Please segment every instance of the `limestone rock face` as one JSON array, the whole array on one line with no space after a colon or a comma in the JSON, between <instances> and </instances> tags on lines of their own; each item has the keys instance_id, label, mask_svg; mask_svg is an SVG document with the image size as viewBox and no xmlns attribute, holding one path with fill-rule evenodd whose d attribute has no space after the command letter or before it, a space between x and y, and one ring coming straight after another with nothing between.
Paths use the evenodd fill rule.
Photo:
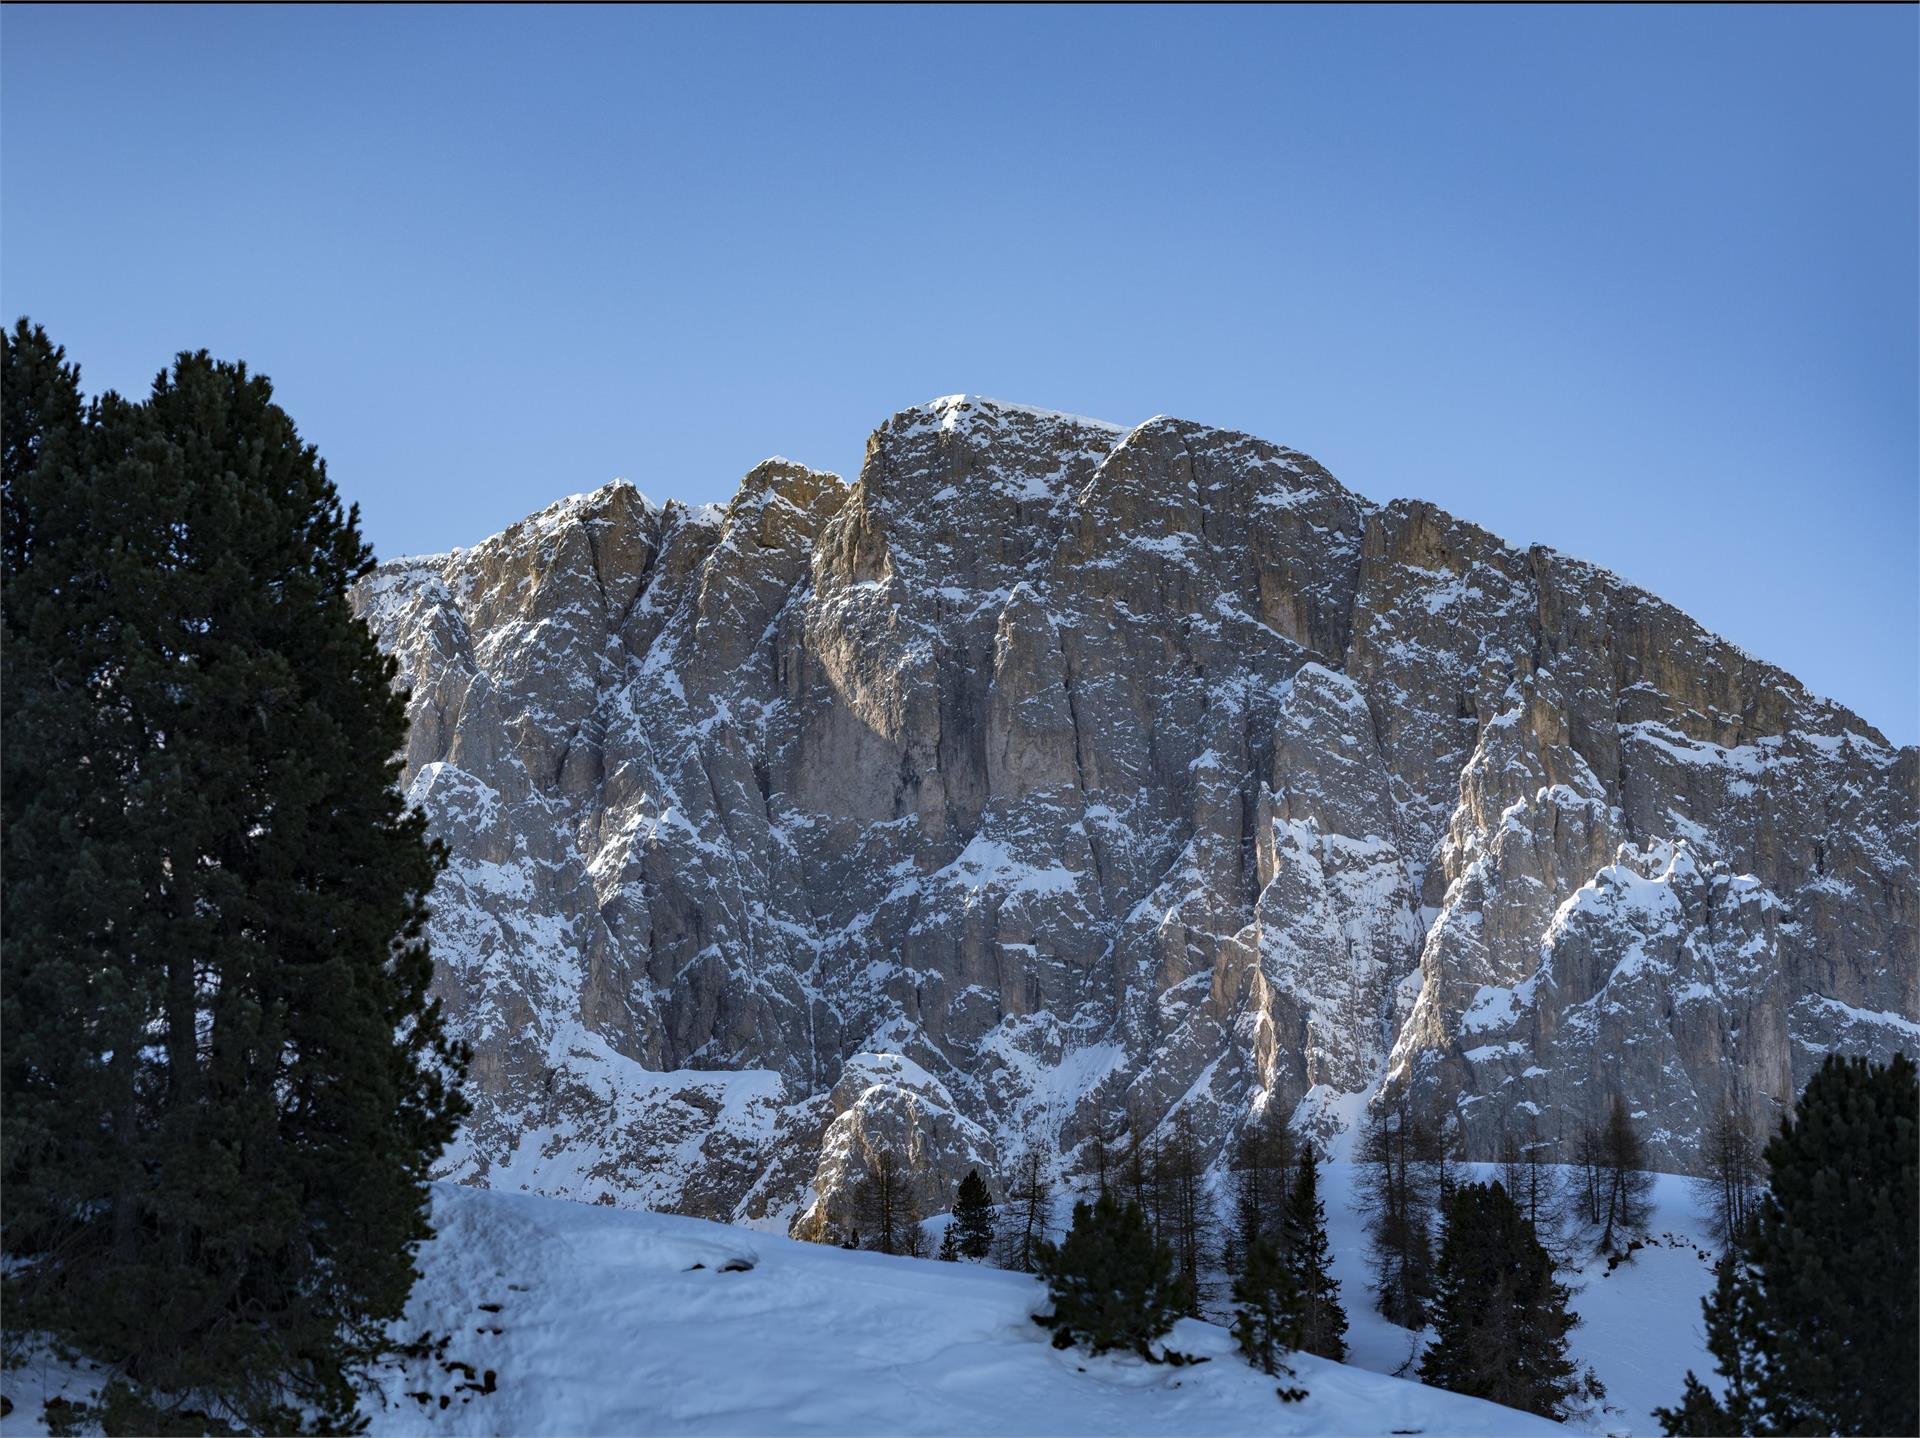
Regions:
<instances>
[{"instance_id":1,"label":"limestone rock face","mask_svg":"<svg viewBox=\"0 0 1920 1438\"><path fill-rule=\"evenodd\" d=\"M1363 501L1306 456L1247 436L1160 417L1130 429L962 396L902 412L873 433L857 484L778 459L754 469L727 507L655 506L624 483L559 503L469 550L382 565L356 596L413 695L406 781L453 855L433 902L438 991L474 1051L474 1113L446 1164L462 1180L832 1232L873 1152L893 1149L929 1212L946 1208L959 1177L1037 1146L1076 1172L1098 1137L1153 1130L1181 1110L1216 1150L1256 1108L1275 1103L1329 1137L1384 1087L1457 1112L1476 1157L1511 1137L1553 1143L1625 1094L1661 1164L1684 1169L1701 1126L1725 1103L1771 1120L1828 1049L1883 1055L1920 1044L1920 886L1914 870L1920 756L1608 573L1544 549L1521 551L1424 503Z\"/></svg>"}]
</instances>

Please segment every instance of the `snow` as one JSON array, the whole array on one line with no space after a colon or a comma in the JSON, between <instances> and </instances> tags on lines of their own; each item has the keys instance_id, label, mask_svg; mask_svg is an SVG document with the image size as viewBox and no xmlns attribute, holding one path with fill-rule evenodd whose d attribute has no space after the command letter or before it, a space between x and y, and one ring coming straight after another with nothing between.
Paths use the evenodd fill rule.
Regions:
<instances>
[{"instance_id":1,"label":"snow","mask_svg":"<svg viewBox=\"0 0 1920 1438\"><path fill-rule=\"evenodd\" d=\"M1055 422L1064 422L1118 434L1128 433L1128 427L1099 419L1005 401L979 395L957 394L937 398L920 408L938 420L940 429L955 428L961 415L971 407L983 410L1010 413Z\"/></svg>"},{"instance_id":2,"label":"snow","mask_svg":"<svg viewBox=\"0 0 1920 1438\"><path fill-rule=\"evenodd\" d=\"M1898 1014L1882 1011L1862 1009L1828 996L1810 995L1801 1002L1816 1004L1834 1011L1854 1022L1878 1024L1891 1027L1915 1038L1920 1038L1920 1025Z\"/></svg>"},{"instance_id":3,"label":"snow","mask_svg":"<svg viewBox=\"0 0 1920 1438\"><path fill-rule=\"evenodd\" d=\"M422 1275L398 1332L451 1336L443 1360L403 1360L381 1371L362 1405L374 1435L601 1434L1534 1434L1565 1430L1538 1418L1389 1376L1416 1363L1423 1338L1384 1321L1371 1305L1364 1222L1351 1203L1355 1166L1336 1160L1321 1168L1334 1266L1349 1316L1350 1364L1294 1356L1306 1402L1282 1406L1271 1381L1245 1365L1222 1326L1183 1320L1168 1342L1211 1361L1182 1369L1053 1349L1030 1315L1046 1306L1038 1280L982 1267L851 1252L706 1221L442 1183L432 1186L436 1239L421 1252ZM1657 1435L1652 1407L1676 1401L1687 1369L1712 1382L1698 1302L1712 1286L1711 1258L1686 1179L1656 1174L1648 1243L1611 1274L1596 1260L1575 1277L1573 1356L1608 1386L1607 1407L1576 1426L1607 1435ZM99 1372L34 1351L4 1374L12 1434L42 1433L40 1402L54 1392L82 1402L100 1386Z\"/></svg>"},{"instance_id":4,"label":"snow","mask_svg":"<svg viewBox=\"0 0 1920 1438\"><path fill-rule=\"evenodd\" d=\"M436 1239L405 1325L454 1335L445 1360L495 1374L494 1393L459 1388L466 1376L429 1361L389 1373L364 1406L375 1434L858 1433L1384 1433L1397 1430L1522 1434L1554 1431L1540 1419L1352 1368L1305 1358L1295 1363L1309 1400L1282 1406L1271 1381L1242 1362L1223 1328L1183 1321L1170 1342L1213 1361L1184 1369L1054 1350L1029 1315L1045 1305L1036 1279L976 1267L841 1251L696 1220L440 1185L434 1193Z\"/></svg>"}]
</instances>

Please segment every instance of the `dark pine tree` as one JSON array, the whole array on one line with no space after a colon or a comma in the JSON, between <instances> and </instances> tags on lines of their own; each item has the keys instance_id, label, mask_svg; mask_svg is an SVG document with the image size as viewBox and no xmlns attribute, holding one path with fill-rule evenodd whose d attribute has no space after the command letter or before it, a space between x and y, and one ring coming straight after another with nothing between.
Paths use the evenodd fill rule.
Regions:
<instances>
[{"instance_id":1,"label":"dark pine tree","mask_svg":"<svg viewBox=\"0 0 1920 1438\"><path fill-rule=\"evenodd\" d=\"M0 710L6 721L0 753L0 841L5 844L4 903L0 905L0 1083L4 1083L0 1154L6 1253L38 1260L7 1285L14 1318L59 1328L67 1278L82 1269L51 1256L103 1239L89 1212L131 1172L115 1137L133 1117L133 1050L120 1037L139 1032L153 1012L138 971L112 948L115 915L137 904L136 845L102 771L128 769L126 734L110 744L111 716L96 710L85 680L112 665L114 630L105 574L53 581L54 564L32 567L37 552L78 549L82 516L98 505L86 456L94 432L81 405L78 370L40 329L21 320L11 335L1 333L0 543L5 582L0 587ZM56 862L29 862L43 852Z\"/></svg>"},{"instance_id":2,"label":"dark pine tree","mask_svg":"<svg viewBox=\"0 0 1920 1438\"><path fill-rule=\"evenodd\" d=\"M1173 1251L1185 1298L1185 1313L1198 1317L1205 1296L1202 1257L1210 1249L1215 1221L1204 1179L1205 1162L1189 1114L1183 1109L1176 1116L1172 1133L1158 1151L1158 1164L1164 1219L1158 1233Z\"/></svg>"},{"instance_id":3,"label":"dark pine tree","mask_svg":"<svg viewBox=\"0 0 1920 1438\"><path fill-rule=\"evenodd\" d=\"M997 1213L987 1186L976 1169L971 1169L959 1186L950 1229L958 1229L957 1242L960 1255L976 1261L984 1261L990 1255L994 1239Z\"/></svg>"},{"instance_id":4,"label":"dark pine tree","mask_svg":"<svg viewBox=\"0 0 1920 1438\"><path fill-rule=\"evenodd\" d=\"M957 1237L957 1225L951 1222L945 1226L937 1253L937 1258L944 1262L958 1262L961 1255Z\"/></svg>"},{"instance_id":5,"label":"dark pine tree","mask_svg":"<svg viewBox=\"0 0 1920 1438\"><path fill-rule=\"evenodd\" d=\"M1174 1274L1172 1253L1154 1238L1138 1205L1102 1193L1093 1204L1076 1203L1070 1231L1059 1245L1043 1241L1036 1245L1036 1269L1048 1284L1054 1311L1035 1317L1035 1322L1054 1331L1053 1346L1064 1348L1078 1342L1096 1354L1116 1349L1130 1349L1151 1362L1162 1361L1150 1345L1169 1331L1184 1309L1182 1287Z\"/></svg>"},{"instance_id":6,"label":"dark pine tree","mask_svg":"<svg viewBox=\"0 0 1920 1438\"><path fill-rule=\"evenodd\" d=\"M1333 1277L1329 1238L1326 1229L1324 1204L1318 1193L1317 1159L1310 1143L1303 1143L1283 1222L1280 1252L1297 1299L1299 1323L1298 1349L1335 1361L1345 1361L1347 1317L1342 1306L1338 1281Z\"/></svg>"},{"instance_id":7,"label":"dark pine tree","mask_svg":"<svg viewBox=\"0 0 1920 1438\"><path fill-rule=\"evenodd\" d=\"M1436 1337L1424 1353L1419 1370L1423 1382L1553 1418L1566 1418L1579 1391L1578 1373L1567 1355L1567 1334L1577 1321L1567 1308L1568 1289L1556 1279L1552 1260L1500 1183L1459 1185L1447 1213L1433 1314Z\"/></svg>"},{"instance_id":8,"label":"dark pine tree","mask_svg":"<svg viewBox=\"0 0 1920 1438\"><path fill-rule=\"evenodd\" d=\"M398 791L406 699L345 592L373 563L358 526L262 378L202 354L182 355L141 405L105 395L74 434L41 419L8 440L6 565L6 1170L25 1180L21 1227L7 1219L7 1250L36 1257L9 1286L23 1313L118 1369L146 1395L182 1395L245 1426L293 1429L306 1409L324 1426L351 1425L354 1372L381 1355L415 1278L413 1251L428 1235L426 1174L465 1108L453 1086L465 1055L445 1038L423 935L427 895L444 856ZM5 354L10 430L16 375L39 388L35 412L71 414L46 372L58 355L23 324ZM86 986L77 1016L48 1010L80 979Z\"/></svg>"},{"instance_id":9,"label":"dark pine tree","mask_svg":"<svg viewBox=\"0 0 1920 1438\"><path fill-rule=\"evenodd\" d=\"M1834 1055L1811 1079L1796 1109L1764 1151L1769 1185L1755 1206L1749 1236L1724 1258L1714 1295L1704 1303L1711 1349L1729 1391L1718 1401L1690 1373L1681 1404L1660 1414L1670 1432L1902 1434L1920 1431L1920 1173L1920 1089L1913 1064L1902 1054L1884 1066Z\"/></svg>"},{"instance_id":10,"label":"dark pine tree","mask_svg":"<svg viewBox=\"0 0 1920 1438\"><path fill-rule=\"evenodd\" d=\"M1245 1249L1242 1267L1231 1285L1236 1315L1232 1330L1243 1354L1253 1366L1269 1376L1294 1376L1284 1361L1287 1354L1300 1347L1300 1295L1291 1269L1272 1238L1259 1235ZM1304 1389L1283 1386L1278 1390L1281 1401L1297 1401L1308 1395Z\"/></svg>"}]
</instances>

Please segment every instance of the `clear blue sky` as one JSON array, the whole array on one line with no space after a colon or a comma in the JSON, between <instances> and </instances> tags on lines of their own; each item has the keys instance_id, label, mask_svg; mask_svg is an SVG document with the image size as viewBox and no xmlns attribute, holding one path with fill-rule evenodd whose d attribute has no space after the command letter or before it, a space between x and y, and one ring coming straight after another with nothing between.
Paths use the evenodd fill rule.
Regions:
<instances>
[{"instance_id":1,"label":"clear blue sky","mask_svg":"<svg viewBox=\"0 0 1920 1438\"><path fill-rule=\"evenodd\" d=\"M1132 422L1162 412L1245 429L1312 452L1363 495L1427 497L1518 542L1545 542L1618 570L1909 743L1920 735L1917 23L1914 8L978 10L45 9L10 3L0 15L0 303L45 323L82 363L88 387L140 391L177 348L204 346L267 372L384 555L467 544L558 496L626 475L657 499L724 500L748 466L776 451L852 475L869 429L899 407L962 390Z\"/></svg>"}]
</instances>

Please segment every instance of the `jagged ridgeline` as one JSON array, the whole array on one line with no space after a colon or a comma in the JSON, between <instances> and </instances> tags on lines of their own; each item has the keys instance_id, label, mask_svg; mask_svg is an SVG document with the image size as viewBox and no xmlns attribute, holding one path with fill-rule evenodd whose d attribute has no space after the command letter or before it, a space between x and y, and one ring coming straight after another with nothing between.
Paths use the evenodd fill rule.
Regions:
<instances>
[{"instance_id":1,"label":"jagged ridgeline","mask_svg":"<svg viewBox=\"0 0 1920 1438\"><path fill-rule=\"evenodd\" d=\"M964 396L901 412L873 434L857 484L780 459L756 467L727 507L656 506L625 483L561 502L467 551L390 563L361 584L357 600L411 685L410 790L454 856L434 896L433 949L453 1027L474 1044L473 1118L449 1160L453 1177L589 1200L794 1222L803 1232L843 1224L869 1152L893 1149L937 1212L971 1166L1002 1174L1032 1145L1078 1168L1096 1136L1150 1131L1182 1108L1212 1155L1262 1102L1325 1135L1351 1120L1378 1081L1459 1114L1472 1157L1572 1134L1623 1092L1658 1165L1687 1168L1701 1130L1728 1105L1769 1125L1830 1049L1885 1057L1920 1040L1920 891L1915 874L1917 754L1611 574L1541 547L1523 551L1421 502L1367 502L1297 451L1166 417L1130 429Z\"/></svg>"}]
</instances>

